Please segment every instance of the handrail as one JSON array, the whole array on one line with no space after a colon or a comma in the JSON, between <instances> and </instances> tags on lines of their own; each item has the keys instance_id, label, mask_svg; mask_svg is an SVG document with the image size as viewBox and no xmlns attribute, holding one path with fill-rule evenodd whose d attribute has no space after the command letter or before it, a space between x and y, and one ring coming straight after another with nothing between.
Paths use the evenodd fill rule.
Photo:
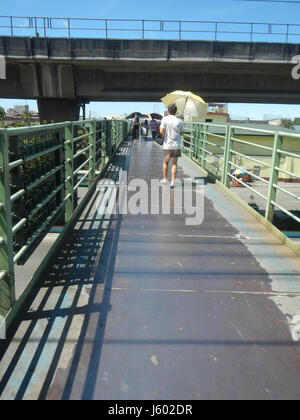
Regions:
<instances>
[{"instance_id":1,"label":"handrail","mask_svg":"<svg viewBox=\"0 0 300 420\"><path fill-rule=\"evenodd\" d=\"M288 209L276 201L277 191L284 193L296 201L300 201L300 195L291 193L286 187L278 185L280 173L295 180L300 180L300 165L297 172L293 168L291 160L295 160L300 164L300 149L291 151L285 148L288 139L293 139L300 145L300 134L289 131L280 131L241 126L229 123L223 126L225 133L224 137L215 133L211 130L219 128L220 124L194 122L185 124L185 132L182 142L183 153L212 175L220 180L225 187L230 188L232 181L247 188L253 193L264 200L266 204L265 217L269 222L273 222L275 208L279 209L299 223L299 218ZM235 170L239 170L268 186L267 196L258 191L257 186L251 186L239 176L235 176ZM267 146L243 139L249 132L273 138L272 147ZM253 162L259 165L265 172L265 176L258 176L253 169L245 168L246 163L250 166L249 162ZM290 167L283 166L290 164Z\"/></svg>"},{"instance_id":2,"label":"handrail","mask_svg":"<svg viewBox=\"0 0 300 420\"><path fill-rule=\"evenodd\" d=\"M25 292L16 300L14 264L24 264L59 217L62 224L62 215L65 222L65 226L68 227L84 200L95 186L101 174L109 161L118 149L128 132L129 122L125 120L121 121L91 120L68 122L22 128L0 129L0 217L2 221L0 227L0 315L5 318L12 313L22 299ZM87 179L87 188L80 205L77 199L77 191ZM84 155L84 162L77 159Z\"/></svg>"},{"instance_id":3,"label":"handrail","mask_svg":"<svg viewBox=\"0 0 300 420\"><path fill-rule=\"evenodd\" d=\"M106 39L113 38L114 33L119 38L158 39L167 39L161 34L169 34L169 38L178 40L189 39L207 39L207 34L212 41L228 40L229 35L239 41L242 35L246 35L249 42L259 42L263 40L262 36L268 37L268 42L279 42L278 37L282 37L284 43L292 42L299 43L300 31L300 24L260 22L219 21L201 20L179 20L171 19L167 20L151 19L137 19L105 18L51 17L39 16L35 17L2 15L0 17L0 27L4 35L17 36L21 30L23 36L26 31L26 35L47 37L52 36L56 33L64 33L67 38L90 35Z\"/></svg>"}]
</instances>

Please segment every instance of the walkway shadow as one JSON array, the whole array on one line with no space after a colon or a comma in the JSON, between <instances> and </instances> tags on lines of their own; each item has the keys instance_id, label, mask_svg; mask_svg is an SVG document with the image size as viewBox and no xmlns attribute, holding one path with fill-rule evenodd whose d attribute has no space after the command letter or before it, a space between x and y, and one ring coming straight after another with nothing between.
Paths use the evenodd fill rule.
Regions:
<instances>
[{"instance_id":1,"label":"walkway shadow","mask_svg":"<svg viewBox=\"0 0 300 420\"><path fill-rule=\"evenodd\" d=\"M80 217L76 225L56 254L43 274L41 284L37 287L5 347L0 348L0 399L40 399L63 400L76 399L91 400L95 398L100 365L106 356L103 350L104 336L105 344L122 346L119 352L118 361L125 357L129 346L169 346L171 355L172 346L180 346L172 356L193 354L194 359L188 359L185 366L182 357L174 368L192 365L191 373L207 348L208 364L211 359L212 345L217 354L226 346L230 358L235 356L234 347L239 347L249 360L248 372L251 366L258 369L270 356L277 364L280 346L283 357L292 362L297 361L299 342L292 342L289 329L280 327L286 319L276 314L273 327L269 333L271 315L262 304L266 297L259 297L255 309L248 303L249 296L240 302L222 323L224 312L220 309L218 322L226 334L218 336L198 336L197 329L194 335L167 337L163 328L153 341L153 336L132 337L113 337L107 327L111 311L113 282L114 274L132 275L119 265L117 274L115 269L117 249L125 232L121 232L122 216L105 217L97 213L97 202L102 194L98 190ZM204 273L198 262L206 259L195 243L195 251L189 251L189 256L194 258L196 270L185 270L182 265L180 276L184 274L190 278L194 275L200 279L204 275L214 279L220 275L215 262ZM116 180L119 169L129 169L130 145L126 145L104 176ZM249 337L244 336L229 319L238 315L246 327L253 310L262 325L257 335L251 328ZM243 264L233 272L231 264L233 260L228 258L229 269L222 276L237 276L241 282L243 273L247 280L252 277L268 280L268 273L254 269L255 274ZM294 392L299 382L295 366L291 362L283 371L283 365L279 365L286 377L293 376L290 380ZM149 274L153 277L161 272L138 267L134 258L132 265L137 278ZM184 378L179 373L170 379L182 388L190 384L190 377ZM217 239L207 251L217 256L220 252ZM145 383L155 384L155 390L162 376L155 378L150 375ZM216 378L226 372L227 366L221 371L221 363L215 366ZM250 254L239 246L233 258ZM239 359L233 359L233 365L237 370L235 374L240 378ZM167 265L163 274L174 275L173 266ZM214 210L210 215L209 226L216 226L216 217L212 217ZM197 301L187 309L197 311L200 306ZM269 364L261 374L274 374ZM233 252L227 239L227 253L232 256ZM233 308L232 296L228 295L228 307ZM206 320L207 314L204 307L200 320ZM218 296L213 306L217 308L221 305ZM137 374L135 366L132 371L133 380ZM211 331L213 323L208 322L207 327ZM248 289L256 294L261 289ZM274 353L266 354L266 346ZM201 346L199 355L194 346ZM155 395L161 396L162 386ZM292 347L292 352L287 357L287 350ZM154 371L158 373L162 370L156 366ZM251 377L258 374L258 370L251 373ZM133 215L130 221L138 222ZM123 259L128 251L123 249ZM134 297L124 305L134 302ZM232 236L234 232L230 230L228 235ZM251 381L250 391L254 388ZM215 291L221 292L218 286ZM279 367L275 364L276 373ZM234 294L231 287L229 293ZM261 352L256 352L261 347Z\"/></svg>"},{"instance_id":2,"label":"walkway shadow","mask_svg":"<svg viewBox=\"0 0 300 420\"><path fill-rule=\"evenodd\" d=\"M87 363L88 369L81 393L81 399L92 399L96 377L101 358L102 346L107 317L110 310L110 296L122 216L114 216L98 215L97 207L101 192L97 191L76 224L56 253L43 275L41 284L36 288L27 302L20 319L11 330L8 339L0 344L0 399L45 399L49 398L62 399L69 399L73 390L75 377L78 373L80 359L85 356L85 339L91 334L95 339L92 347L91 358ZM126 143L106 173L104 178L118 180L119 169L128 170L130 155L130 144ZM79 314L82 320L78 338L73 344L72 355L63 373L59 367L62 354ZM61 385L56 389L56 376Z\"/></svg>"}]
</instances>

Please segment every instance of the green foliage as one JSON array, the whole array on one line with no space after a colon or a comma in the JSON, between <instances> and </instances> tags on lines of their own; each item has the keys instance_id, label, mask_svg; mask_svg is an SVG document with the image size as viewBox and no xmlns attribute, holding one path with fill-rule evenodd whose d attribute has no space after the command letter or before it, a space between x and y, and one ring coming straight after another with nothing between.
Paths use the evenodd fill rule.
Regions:
<instances>
[{"instance_id":1,"label":"green foliage","mask_svg":"<svg viewBox=\"0 0 300 420\"><path fill-rule=\"evenodd\" d=\"M4 128L4 122L6 113L3 107L0 106L0 128Z\"/></svg>"},{"instance_id":2,"label":"green foliage","mask_svg":"<svg viewBox=\"0 0 300 420\"><path fill-rule=\"evenodd\" d=\"M281 126L288 129L295 129L293 128L294 124L294 121L289 119L283 119L281 123Z\"/></svg>"},{"instance_id":3,"label":"green foliage","mask_svg":"<svg viewBox=\"0 0 300 420\"><path fill-rule=\"evenodd\" d=\"M26 126L30 126L31 124L32 117L31 113L27 112L23 112L22 117L22 121L25 127Z\"/></svg>"}]
</instances>

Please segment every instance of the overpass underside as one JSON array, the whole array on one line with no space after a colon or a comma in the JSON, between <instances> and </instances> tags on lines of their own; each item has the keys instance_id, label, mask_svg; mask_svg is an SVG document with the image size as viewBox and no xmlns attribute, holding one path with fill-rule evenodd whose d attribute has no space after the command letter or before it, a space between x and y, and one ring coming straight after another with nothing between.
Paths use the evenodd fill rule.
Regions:
<instances>
[{"instance_id":1,"label":"overpass underside","mask_svg":"<svg viewBox=\"0 0 300 420\"><path fill-rule=\"evenodd\" d=\"M157 214L100 216L96 205L103 199L104 190L97 191L79 218L74 228L49 265L8 341L0 345L0 399L103 399L110 400L163 399L167 400L228 399L300 399L299 341L300 291L300 263L297 257L216 185L205 183L204 222L198 226L186 226L184 213L164 215L162 206ZM140 144L124 143L105 177L116 180L121 169L129 171L129 181L139 177L149 184L151 179L159 179L161 175L162 150L155 144L149 141ZM187 160L181 160L179 177L185 180L195 175ZM162 194L172 194L168 189Z\"/></svg>"},{"instance_id":2,"label":"overpass underside","mask_svg":"<svg viewBox=\"0 0 300 420\"><path fill-rule=\"evenodd\" d=\"M38 99L42 119L55 121L76 120L80 102L91 101L157 101L167 93L177 89L192 91L200 95L208 102L221 101L225 102L280 103L300 104L300 82L292 77L292 70L295 65L294 58L300 54L298 44L202 41L177 41L74 39L0 37L0 54L5 57L7 65L7 80L0 80L0 97Z\"/></svg>"}]
</instances>

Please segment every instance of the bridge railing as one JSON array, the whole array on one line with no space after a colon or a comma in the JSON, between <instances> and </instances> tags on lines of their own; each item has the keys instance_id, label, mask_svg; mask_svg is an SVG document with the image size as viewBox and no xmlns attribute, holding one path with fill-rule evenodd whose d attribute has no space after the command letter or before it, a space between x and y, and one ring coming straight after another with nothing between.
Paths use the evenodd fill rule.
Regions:
<instances>
[{"instance_id":1,"label":"bridge railing","mask_svg":"<svg viewBox=\"0 0 300 420\"><path fill-rule=\"evenodd\" d=\"M129 126L128 121L87 120L20 128L0 129L0 317L12 319L26 297L35 281L34 277L22 295L16 298L15 264L24 264L56 222L66 227L62 233L68 229L92 192L101 174L127 134ZM51 256L50 251L41 265L45 264Z\"/></svg>"},{"instance_id":2,"label":"bridge railing","mask_svg":"<svg viewBox=\"0 0 300 420\"><path fill-rule=\"evenodd\" d=\"M197 40L241 41L258 42L262 41L273 42L291 42L298 43L300 36L300 24L260 22L213 21L189 20L173 20L139 19L74 18L50 17L28 17L0 15L0 29L2 35L18 36L53 37L89 37L109 39L116 38L154 39Z\"/></svg>"},{"instance_id":3,"label":"bridge railing","mask_svg":"<svg viewBox=\"0 0 300 420\"><path fill-rule=\"evenodd\" d=\"M253 194L249 204L256 208L255 199L261 199L265 204L265 212L264 216L269 222L273 223L275 209L279 210L294 220L300 228L299 206L300 196L299 192L300 188L287 188L285 182L300 182L300 134L284 131L255 128L243 125L242 126L226 124L198 123L185 123L185 134L183 140L183 153L216 178L227 188L244 186ZM282 193L281 202L279 205L278 192ZM289 203L285 203L287 198L292 199Z\"/></svg>"}]
</instances>

